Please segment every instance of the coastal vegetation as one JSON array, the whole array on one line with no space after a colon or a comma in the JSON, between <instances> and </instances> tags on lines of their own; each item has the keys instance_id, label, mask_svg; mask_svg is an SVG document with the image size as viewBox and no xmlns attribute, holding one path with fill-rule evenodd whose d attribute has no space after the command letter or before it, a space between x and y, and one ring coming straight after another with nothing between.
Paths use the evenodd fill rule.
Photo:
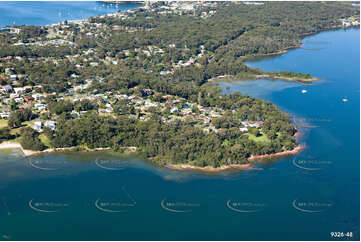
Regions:
<instances>
[{"instance_id":1,"label":"coastal vegetation","mask_svg":"<svg viewBox=\"0 0 361 242\"><path fill-rule=\"evenodd\" d=\"M300 36L332 28L343 27L343 20L351 17L356 25L359 20L359 10L346 3L328 2L278 2L255 4L239 2L186 2L182 3L168 2L157 2L134 10L77 21L69 21L49 26L13 26L20 30L18 34L0 32L0 79L2 87L1 100L3 104L0 115L7 120L8 127L0 128L0 140L18 138L24 149L41 150L49 148L85 147L90 149L109 148L122 152L128 147L136 147L136 154L161 165L170 163L218 167L227 165L248 163L250 157L294 150L298 146L295 137L296 129L289 117L270 102L236 93L224 95L220 88L210 81L223 76L236 79L262 77L283 79L293 81L311 81L316 80L308 74L296 73L290 71L268 72L246 66L243 62L247 57L280 53L287 49L301 46Z\"/></svg>"}]
</instances>

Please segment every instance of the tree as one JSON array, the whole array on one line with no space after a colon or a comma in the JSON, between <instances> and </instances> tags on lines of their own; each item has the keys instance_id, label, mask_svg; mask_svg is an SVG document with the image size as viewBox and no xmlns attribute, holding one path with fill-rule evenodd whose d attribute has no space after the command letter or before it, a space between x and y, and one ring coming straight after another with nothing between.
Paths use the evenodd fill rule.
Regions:
<instances>
[{"instance_id":1,"label":"tree","mask_svg":"<svg viewBox=\"0 0 361 242\"><path fill-rule=\"evenodd\" d=\"M9 127L12 128L20 127L22 123L21 116L16 112L12 112L9 117L8 124Z\"/></svg>"},{"instance_id":2,"label":"tree","mask_svg":"<svg viewBox=\"0 0 361 242\"><path fill-rule=\"evenodd\" d=\"M277 133L273 130L271 130L267 132L267 136L269 139L273 140L277 138Z\"/></svg>"},{"instance_id":3,"label":"tree","mask_svg":"<svg viewBox=\"0 0 361 242\"><path fill-rule=\"evenodd\" d=\"M248 127L248 132L256 136L257 137L261 135L259 130L258 129L254 127L250 127L249 129Z\"/></svg>"},{"instance_id":4,"label":"tree","mask_svg":"<svg viewBox=\"0 0 361 242\"><path fill-rule=\"evenodd\" d=\"M33 129L29 127L24 127L26 128L22 128L21 133L20 143L24 149L35 150L44 150L45 148L45 146L38 137L38 134Z\"/></svg>"},{"instance_id":5,"label":"tree","mask_svg":"<svg viewBox=\"0 0 361 242\"><path fill-rule=\"evenodd\" d=\"M0 142L4 140L8 140L12 138L14 136L10 134L10 130L11 132L10 128L6 127L2 128L0 130Z\"/></svg>"}]
</instances>

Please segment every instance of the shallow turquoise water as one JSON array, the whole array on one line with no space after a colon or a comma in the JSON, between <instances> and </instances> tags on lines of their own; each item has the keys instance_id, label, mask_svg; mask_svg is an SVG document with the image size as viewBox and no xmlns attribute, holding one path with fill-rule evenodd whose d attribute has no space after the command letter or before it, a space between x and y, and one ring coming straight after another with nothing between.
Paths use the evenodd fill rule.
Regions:
<instances>
[{"instance_id":1,"label":"shallow turquoise water","mask_svg":"<svg viewBox=\"0 0 361 242\"><path fill-rule=\"evenodd\" d=\"M124 158L108 153L67 153L46 155L29 159L22 158L19 152L14 150L0 152L0 241L4 234L15 240L330 240L330 232L353 232L353 240L359 240L359 132L359 98L360 83L359 29L326 32L305 38L305 49L297 49L280 56L262 59L248 64L266 70L290 70L309 73L324 80L311 85L277 81L272 82L264 80L221 84L224 89L228 84L231 91L238 91L272 101L286 111L295 115L295 120L304 135L300 139L308 148L292 158L282 158L260 166L263 170L241 172L237 171L217 174L203 174L196 172L179 172L155 167L143 161L133 158ZM341 102L345 96L350 102ZM300 93L302 89L308 90L305 94Z\"/></svg>"}]
</instances>

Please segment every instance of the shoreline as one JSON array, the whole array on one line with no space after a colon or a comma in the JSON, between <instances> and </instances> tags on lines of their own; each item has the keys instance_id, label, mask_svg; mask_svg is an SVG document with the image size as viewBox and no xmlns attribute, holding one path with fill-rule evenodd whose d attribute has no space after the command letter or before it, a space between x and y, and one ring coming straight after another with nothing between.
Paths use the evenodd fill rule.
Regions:
<instances>
[{"instance_id":1,"label":"shoreline","mask_svg":"<svg viewBox=\"0 0 361 242\"><path fill-rule=\"evenodd\" d=\"M263 170L263 168L259 168L255 167L253 163L259 160L282 157L283 156L289 156L294 155L298 153L306 147L299 145L292 150L279 152L277 153L261 155L252 155L246 159L250 162L245 164L240 164L224 165L216 168L209 166L203 167L186 164L172 164L170 163L163 166L168 169L185 171L189 170L192 171L213 172L211 173L232 170L242 170L246 171L255 170ZM41 154L58 152L67 151L75 151L76 147L55 148L51 148L41 151L27 150L22 147L20 143L15 142L11 142L5 141L0 144L0 150L5 149L20 149L24 157L36 156ZM99 148L79 150L76 152L90 152L110 150L112 148L108 147L106 148ZM132 150L136 150L136 147L126 147ZM299 136L298 131L294 136Z\"/></svg>"},{"instance_id":2,"label":"shoreline","mask_svg":"<svg viewBox=\"0 0 361 242\"><path fill-rule=\"evenodd\" d=\"M209 172L213 173L225 171L230 170L241 170L245 171L256 170L263 170L263 168L255 167L254 164L256 162L264 159L277 158L285 156L289 156L294 155L298 153L304 149L305 147L301 145L297 145L293 150L279 152L271 154L259 155L252 155L247 159L250 163L243 164L239 164L225 165L218 167L215 168L210 166L203 167L186 164L166 164L164 167L169 169L181 171L194 171Z\"/></svg>"},{"instance_id":3,"label":"shoreline","mask_svg":"<svg viewBox=\"0 0 361 242\"><path fill-rule=\"evenodd\" d=\"M261 79L278 80L290 82L297 82L310 84L313 82L322 80L320 78L314 77L310 79L306 79L296 78L295 79L291 78L275 76L274 75L260 74L262 75L258 75L250 76L246 78L238 78L237 76L227 75L223 75L211 78L206 81L210 83L229 82L236 82L241 81L256 80Z\"/></svg>"},{"instance_id":4,"label":"shoreline","mask_svg":"<svg viewBox=\"0 0 361 242\"><path fill-rule=\"evenodd\" d=\"M296 154L303 150L306 147L299 144L292 150L288 150L271 154L259 155L252 155L246 159L249 163L242 164L238 164L224 165L216 168L209 166L204 167L196 166L188 164L173 164L169 163L162 166L168 169L182 171L199 171L204 172L215 173L230 170L240 170L244 171L259 170L263 170L263 168L255 167L253 164L264 159L277 158L285 156L291 156ZM84 152L107 151L113 150L110 147L89 149L87 148L73 147L55 148L49 148L41 151L37 151L24 149L20 143L14 142L5 141L0 144L0 150L5 149L20 149L24 157L36 156L42 154L58 152L67 151ZM128 149L132 152L135 152L137 148L135 147L120 147L123 148ZM294 137L298 137L302 135L298 130L294 135ZM148 160L152 160L149 157ZM80 150L76 149L80 148Z\"/></svg>"},{"instance_id":5,"label":"shoreline","mask_svg":"<svg viewBox=\"0 0 361 242\"><path fill-rule=\"evenodd\" d=\"M218 172L230 170L242 170L246 171L253 170L263 170L263 168L258 168L254 167L252 163L248 163L244 164L240 164L226 165L214 168L214 167L209 166L203 167L185 164L167 164L163 167L174 170L187 171L187 170L192 171L212 172Z\"/></svg>"},{"instance_id":6,"label":"shoreline","mask_svg":"<svg viewBox=\"0 0 361 242\"><path fill-rule=\"evenodd\" d=\"M286 53L290 50L302 47L303 43L301 43L301 44L293 46L286 47L281 50L278 50L280 51L264 54L256 54L244 56L241 58L246 59L256 57L263 57L276 55L280 55Z\"/></svg>"},{"instance_id":7,"label":"shoreline","mask_svg":"<svg viewBox=\"0 0 361 242\"><path fill-rule=\"evenodd\" d=\"M305 149L305 147L301 145L297 145L293 150L284 151L271 154L259 155L251 155L248 159L248 161L253 162L259 160L274 158L277 158L285 156L290 156L294 155L298 153L304 149Z\"/></svg>"},{"instance_id":8,"label":"shoreline","mask_svg":"<svg viewBox=\"0 0 361 242\"><path fill-rule=\"evenodd\" d=\"M75 150L79 147L74 147L54 148L49 148L41 151L31 150L24 149L20 143L14 142L5 141L0 144L0 150L5 149L20 149L24 157L26 157L38 155L48 153L60 152L64 151L68 151L87 152L102 151L107 150L111 150L111 148L110 147L104 148L99 148L89 149L85 148L80 150ZM128 148L133 149L133 146Z\"/></svg>"},{"instance_id":9,"label":"shoreline","mask_svg":"<svg viewBox=\"0 0 361 242\"><path fill-rule=\"evenodd\" d=\"M294 78L281 77L272 75L263 74L261 75L256 75L256 79L263 79L280 80L294 82L311 83L315 81L319 81L321 79L314 77L310 79Z\"/></svg>"},{"instance_id":10,"label":"shoreline","mask_svg":"<svg viewBox=\"0 0 361 242\"><path fill-rule=\"evenodd\" d=\"M275 153L271 154L259 155L252 155L246 159L250 162L245 164L240 164L224 165L216 168L209 166L203 167L186 164L167 164L163 167L174 170L187 171L194 171L209 172L213 173L225 171L230 170L242 170L246 171L255 170L262 170L264 168L254 167L254 163L266 159L283 157L284 156L291 156L296 154L302 151L306 147L298 144L294 149ZM303 134L298 130L293 136L297 138Z\"/></svg>"}]
</instances>

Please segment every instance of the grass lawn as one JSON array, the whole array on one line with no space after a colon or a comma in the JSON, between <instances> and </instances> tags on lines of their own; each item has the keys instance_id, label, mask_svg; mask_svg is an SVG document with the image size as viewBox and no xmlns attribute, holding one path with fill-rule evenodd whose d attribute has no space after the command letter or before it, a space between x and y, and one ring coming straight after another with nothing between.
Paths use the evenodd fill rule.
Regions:
<instances>
[{"instance_id":1,"label":"grass lawn","mask_svg":"<svg viewBox=\"0 0 361 242\"><path fill-rule=\"evenodd\" d=\"M8 125L8 121L4 119L0 119L0 128L3 128L7 126Z\"/></svg>"},{"instance_id":2,"label":"grass lawn","mask_svg":"<svg viewBox=\"0 0 361 242\"><path fill-rule=\"evenodd\" d=\"M50 141L46 135L45 134L41 134L40 136L39 134L39 137L42 143L46 146L50 148L51 147L50 142Z\"/></svg>"},{"instance_id":3,"label":"grass lawn","mask_svg":"<svg viewBox=\"0 0 361 242\"><path fill-rule=\"evenodd\" d=\"M19 134L20 134L20 131L22 127L17 128L11 129L10 134L14 135Z\"/></svg>"},{"instance_id":4,"label":"grass lawn","mask_svg":"<svg viewBox=\"0 0 361 242\"><path fill-rule=\"evenodd\" d=\"M249 139L254 141L258 143L266 143L270 142L270 140L265 134L261 132L261 136L256 137L255 135L249 133L245 134L249 137Z\"/></svg>"},{"instance_id":5,"label":"grass lawn","mask_svg":"<svg viewBox=\"0 0 361 242\"><path fill-rule=\"evenodd\" d=\"M33 127L34 126L34 122L38 120L32 120L30 121L26 121L22 123L22 124L26 126Z\"/></svg>"},{"instance_id":6,"label":"grass lawn","mask_svg":"<svg viewBox=\"0 0 361 242\"><path fill-rule=\"evenodd\" d=\"M35 121L25 121L25 123L24 121L20 127L11 129L10 133L13 135L20 134L20 132L22 128L27 126L32 127L33 127Z\"/></svg>"}]
</instances>

